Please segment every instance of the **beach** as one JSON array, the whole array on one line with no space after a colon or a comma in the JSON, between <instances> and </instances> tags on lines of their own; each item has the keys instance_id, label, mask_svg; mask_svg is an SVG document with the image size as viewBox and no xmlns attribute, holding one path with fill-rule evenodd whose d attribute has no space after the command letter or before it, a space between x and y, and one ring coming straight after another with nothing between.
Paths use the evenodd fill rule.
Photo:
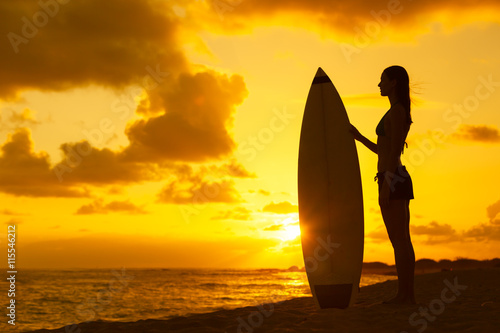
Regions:
<instances>
[{"instance_id":1,"label":"beach","mask_svg":"<svg viewBox=\"0 0 500 333\"><path fill-rule=\"evenodd\" d=\"M177 317L166 320L140 320L133 322L120 322L94 321L51 330L42 329L30 332L62 332L87 333L142 332L146 333L161 332L198 332L233 332L238 333L277 332L395 332L400 333L421 332L500 332L500 268L448 271L419 275L415 276L415 286L417 305L398 305L382 304L383 301L394 296L397 288L397 281L387 281L383 283L362 287L354 306L346 309L317 309L311 297L301 297L280 302L208 313Z\"/></svg>"}]
</instances>

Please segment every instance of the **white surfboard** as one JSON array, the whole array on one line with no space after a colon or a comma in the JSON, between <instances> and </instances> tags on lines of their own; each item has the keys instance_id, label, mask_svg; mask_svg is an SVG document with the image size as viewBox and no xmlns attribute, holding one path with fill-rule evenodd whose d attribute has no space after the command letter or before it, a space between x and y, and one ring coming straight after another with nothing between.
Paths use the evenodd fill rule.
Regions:
<instances>
[{"instance_id":1,"label":"white surfboard","mask_svg":"<svg viewBox=\"0 0 500 333\"><path fill-rule=\"evenodd\" d=\"M364 224L362 188L357 152L353 136L349 131L350 123L344 106L338 92L325 72L319 67L310 89L303 117L300 141L298 168L298 185L299 215L303 253L307 275L312 293L317 305L321 308L345 308L353 303L358 291L363 258Z\"/></svg>"}]
</instances>

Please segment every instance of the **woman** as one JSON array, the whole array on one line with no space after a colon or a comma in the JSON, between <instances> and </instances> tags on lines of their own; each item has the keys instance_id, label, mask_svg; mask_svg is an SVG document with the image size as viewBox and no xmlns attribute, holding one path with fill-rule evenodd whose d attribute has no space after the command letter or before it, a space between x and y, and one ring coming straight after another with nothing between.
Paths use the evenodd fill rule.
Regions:
<instances>
[{"instance_id":1,"label":"woman","mask_svg":"<svg viewBox=\"0 0 500 333\"><path fill-rule=\"evenodd\" d=\"M409 78L405 68L398 66L392 66L384 69L379 85L381 95L389 98L391 107L383 117L377 127L375 132L378 136L376 144L365 137L353 126L351 128L354 138L378 155L378 172L375 178L378 182L379 192L379 203L386 228L394 250L398 279L398 291L397 296L383 303L406 303L415 304L414 287L415 256L409 232L410 215L409 210L409 200L414 199L411 177L401 163L400 156L404 149L405 140L412 123L410 109Z\"/></svg>"}]
</instances>

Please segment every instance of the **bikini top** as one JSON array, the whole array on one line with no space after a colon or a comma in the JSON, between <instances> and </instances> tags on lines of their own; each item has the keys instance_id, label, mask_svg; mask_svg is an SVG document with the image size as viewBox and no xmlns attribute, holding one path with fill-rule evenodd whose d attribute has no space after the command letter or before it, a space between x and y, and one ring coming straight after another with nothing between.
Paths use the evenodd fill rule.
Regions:
<instances>
[{"instance_id":1,"label":"bikini top","mask_svg":"<svg viewBox=\"0 0 500 333\"><path fill-rule=\"evenodd\" d=\"M379 136L386 136L384 122L386 117L390 110L388 110L384 116L382 118L378 124L376 128L376 134ZM405 144L407 148L408 146L408 145L405 140L402 152L404 152L404 146ZM406 137L405 138L406 140Z\"/></svg>"},{"instance_id":2,"label":"bikini top","mask_svg":"<svg viewBox=\"0 0 500 333\"><path fill-rule=\"evenodd\" d=\"M378 124L376 128L376 134L380 136L385 136L385 129L384 122L385 118L389 112L388 110L385 115L382 118Z\"/></svg>"}]
</instances>

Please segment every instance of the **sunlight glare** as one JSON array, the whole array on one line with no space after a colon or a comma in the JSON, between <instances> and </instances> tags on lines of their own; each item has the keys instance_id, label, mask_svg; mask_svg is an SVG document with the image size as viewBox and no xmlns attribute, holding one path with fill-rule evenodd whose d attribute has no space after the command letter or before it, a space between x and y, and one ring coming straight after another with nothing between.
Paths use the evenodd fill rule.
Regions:
<instances>
[{"instance_id":1,"label":"sunlight glare","mask_svg":"<svg viewBox=\"0 0 500 333\"><path fill-rule=\"evenodd\" d=\"M284 241L288 241L293 240L298 237L300 236L300 227L298 223L297 222L299 221L294 221L284 227L283 234L280 238Z\"/></svg>"}]
</instances>

